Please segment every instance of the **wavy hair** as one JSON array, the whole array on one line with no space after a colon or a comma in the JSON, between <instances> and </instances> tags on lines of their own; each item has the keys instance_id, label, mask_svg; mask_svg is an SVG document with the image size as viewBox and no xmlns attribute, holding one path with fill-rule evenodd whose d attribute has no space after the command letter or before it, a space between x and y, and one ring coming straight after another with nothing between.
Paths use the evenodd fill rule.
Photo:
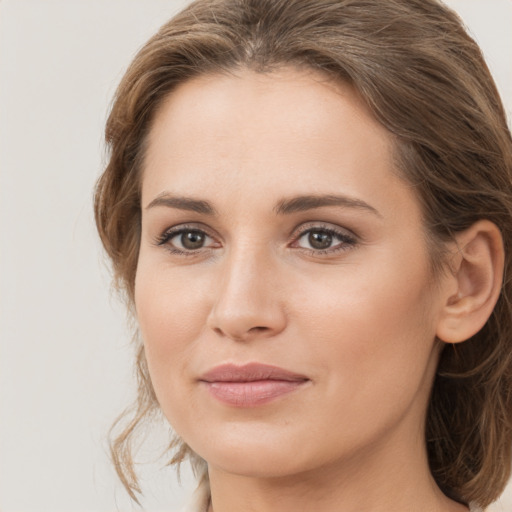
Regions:
<instances>
[{"instance_id":1,"label":"wavy hair","mask_svg":"<svg viewBox=\"0 0 512 512\"><path fill-rule=\"evenodd\" d=\"M354 86L377 119L394 137L398 173L414 187L421 204L435 266L442 267L442 259L435 249L480 219L488 219L500 228L506 252L504 284L497 305L482 331L458 346L446 344L439 363L426 420L426 441L431 471L440 488L455 500L488 505L500 495L510 475L512 442L512 272L512 142L501 100L480 50L455 13L436 0L196 0L172 19L138 52L119 85L106 126L106 142L109 152L108 163L95 190L95 216L99 234L113 267L115 281L129 303L132 307L140 237L140 180L148 132L160 105L176 86L201 74L230 72L245 67L264 74L282 66L307 67ZM141 427L159 408L153 391L141 341L136 336L138 391L137 402L118 421L110 444L118 475L134 500L140 490L133 463L132 445ZM198 471L205 475L205 463L176 437L169 444L174 451L173 464L190 456Z\"/></svg>"}]
</instances>

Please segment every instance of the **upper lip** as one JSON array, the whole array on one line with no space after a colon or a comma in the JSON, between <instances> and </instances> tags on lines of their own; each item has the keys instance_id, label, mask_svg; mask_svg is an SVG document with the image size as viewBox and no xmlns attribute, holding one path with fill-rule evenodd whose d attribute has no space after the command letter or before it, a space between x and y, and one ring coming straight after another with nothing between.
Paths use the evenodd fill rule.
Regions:
<instances>
[{"instance_id":1,"label":"upper lip","mask_svg":"<svg viewBox=\"0 0 512 512\"><path fill-rule=\"evenodd\" d=\"M296 381L304 381L309 380L306 376L286 370L282 368L270 365L258 363L250 363L242 365L228 363L217 366L201 375L199 381L210 382L249 382L265 380Z\"/></svg>"}]
</instances>

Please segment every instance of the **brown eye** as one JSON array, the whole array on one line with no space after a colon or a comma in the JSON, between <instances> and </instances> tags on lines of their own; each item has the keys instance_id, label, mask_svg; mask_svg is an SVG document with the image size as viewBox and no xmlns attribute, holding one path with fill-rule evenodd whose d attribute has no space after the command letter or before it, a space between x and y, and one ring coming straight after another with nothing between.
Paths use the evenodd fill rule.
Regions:
<instances>
[{"instance_id":1,"label":"brown eye","mask_svg":"<svg viewBox=\"0 0 512 512\"><path fill-rule=\"evenodd\" d=\"M327 232L323 231L310 231L308 234L308 243L312 248L321 250L324 249L328 249L332 244L333 238L331 234Z\"/></svg>"},{"instance_id":2,"label":"brown eye","mask_svg":"<svg viewBox=\"0 0 512 512\"><path fill-rule=\"evenodd\" d=\"M181 245L184 249L191 250L196 250L201 248L205 245L206 235L199 231L187 231L182 233L179 237Z\"/></svg>"},{"instance_id":3,"label":"brown eye","mask_svg":"<svg viewBox=\"0 0 512 512\"><path fill-rule=\"evenodd\" d=\"M356 246L357 241L354 236L343 231L325 227L313 227L302 232L302 234L297 238L292 247L297 247L308 250L314 253L316 252L320 255L326 253L333 253Z\"/></svg>"},{"instance_id":4,"label":"brown eye","mask_svg":"<svg viewBox=\"0 0 512 512\"><path fill-rule=\"evenodd\" d=\"M219 247L219 244L211 237L203 231L198 229L176 228L166 232L156 240L158 245L165 246L173 252L177 254L192 253L198 252L202 249L213 248Z\"/></svg>"}]
</instances>

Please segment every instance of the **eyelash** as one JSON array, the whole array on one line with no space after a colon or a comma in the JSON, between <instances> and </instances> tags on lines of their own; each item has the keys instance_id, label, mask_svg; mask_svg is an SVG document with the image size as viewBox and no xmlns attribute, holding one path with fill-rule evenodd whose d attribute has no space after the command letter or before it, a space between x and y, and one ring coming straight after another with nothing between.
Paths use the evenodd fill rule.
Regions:
<instances>
[{"instance_id":1,"label":"eyelash","mask_svg":"<svg viewBox=\"0 0 512 512\"><path fill-rule=\"evenodd\" d=\"M318 224L310 224L301 227L298 233L295 233L288 242L289 245L309 254L316 256L321 255L331 255L348 250L354 247L358 241L355 235L349 234L345 231L335 229L329 226ZM185 233L195 232L203 235L211 239L215 238L209 235L207 231L192 225L181 225L177 227L168 229L156 238L155 243L158 246L166 246L166 249L172 253L181 256L195 256L206 251L212 250L212 247L202 247L195 250L182 250L170 244L171 240L176 237ZM339 241L336 246L325 249L313 249L290 245L299 242L301 238L314 231L326 234Z\"/></svg>"},{"instance_id":2,"label":"eyelash","mask_svg":"<svg viewBox=\"0 0 512 512\"><path fill-rule=\"evenodd\" d=\"M168 229L156 238L155 243L159 246L165 246L165 248L173 254L181 256L195 256L200 252L211 249L208 247L203 247L196 250L182 250L176 247L172 246L169 242L174 238L185 233L193 232L202 234L209 238L214 239L202 228L191 225L181 225L177 227Z\"/></svg>"},{"instance_id":3,"label":"eyelash","mask_svg":"<svg viewBox=\"0 0 512 512\"><path fill-rule=\"evenodd\" d=\"M315 256L322 255L331 255L346 251L354 247L357 243L357 238L352 234L347 233L345 230L338 230L332 227L316 223L317 224L307 224L302 226L297 234L294 234L289 243L298 243L302 237L312 232L320 232L328 235L333 238L333 243L336 238L338 242L334 247L330 247L326 249L312 249L298 246L298 249Z\"/></svg>"}]
</instances>

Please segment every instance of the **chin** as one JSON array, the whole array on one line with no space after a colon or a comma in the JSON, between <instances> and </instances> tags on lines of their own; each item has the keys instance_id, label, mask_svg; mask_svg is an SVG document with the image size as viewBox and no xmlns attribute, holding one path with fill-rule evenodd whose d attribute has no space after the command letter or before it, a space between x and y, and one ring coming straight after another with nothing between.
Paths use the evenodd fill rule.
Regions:
<instances>
[{"instance_id":1,"label":"chin","mask_svg":"<svg viewBox=\"0 0 512 512\"><path fill-rule=\"evenodd\" d=\"M305 469L295 462L292 453L278 454L269 450L255 449L248 449L243 451L239 450L235 451L231 450L227 450L223 453L208 453L206 459L209 466L218 468L224 472L250 478L281 478L302 472Z\"/></svg>"},{"instance_id":2,"label":"chin","mask_svg":"<svg viewBox=\"0 0 512 512\"><path fill-rule=\"evenodd\" d=\"M322 463L318 460L318 453L308 455L304 447L310 443L302 436L293 436L289 433L280 435L276 431L270 432L265 428L247 429L237 428L221 433L211 429L206 437L202 431L198 444L192 438L186 441L188 445L212 467L218 468L224 472L246 477L259 478L280 478L304 472L317 466Z\"/></svg>"}]
</instances>

